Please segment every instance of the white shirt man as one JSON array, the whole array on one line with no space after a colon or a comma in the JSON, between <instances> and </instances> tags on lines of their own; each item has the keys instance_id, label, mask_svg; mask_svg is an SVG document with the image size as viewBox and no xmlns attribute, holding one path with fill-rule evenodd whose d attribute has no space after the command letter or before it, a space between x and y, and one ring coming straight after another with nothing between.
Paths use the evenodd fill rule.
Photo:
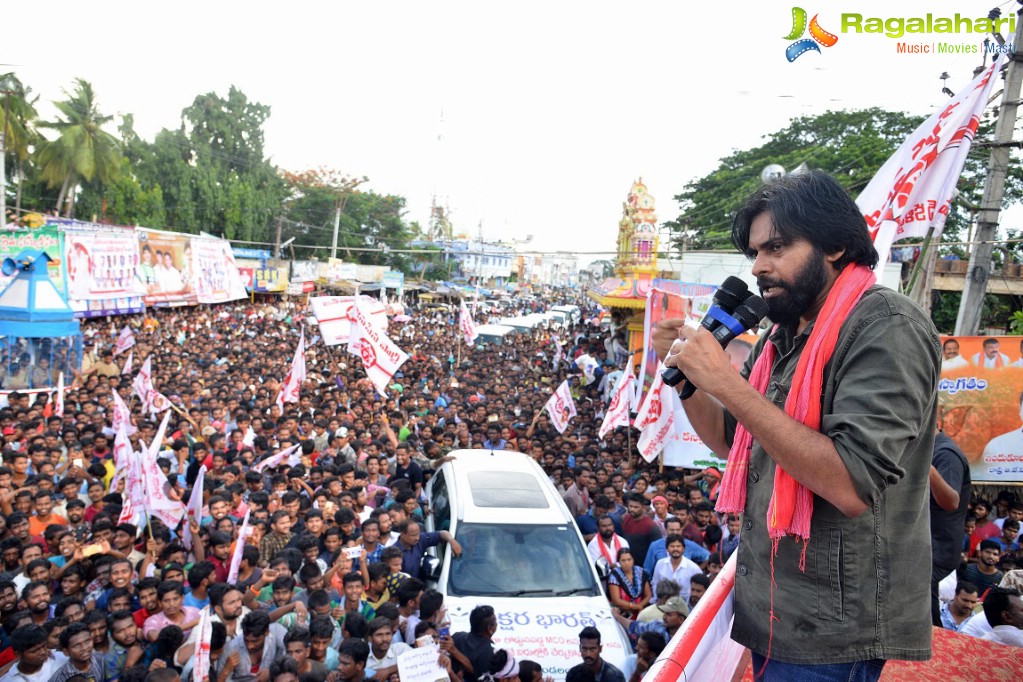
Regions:
<instances>
[{"instance_id":1,"label":"white shirt man","mask_svg":"<svg viewBox=\"0 0 1023 682\"><path fill-rule=\"evenodd\" d=\"M691 580L692 576L703 573L698 565L684 556L684 541L682 536L672 535L667 538L666 545L668 556L659 560L655 566L651 580L656 596L656 587L661 580L670 579L678 583L680 587L679 595L684 601L688 602L690 595ZM655 602L656 597L650 601Z\"/></svg>"},{"instance_id":2,"label":"white shirt man","mask_svg":"<svg viewBox=\"0 0 1023 682\"><path fill-rule=\"evenodd\" d=\"M978 353L973 355L971 359L972 363L976 366L990 369L1006 367L1010 365L1010 359L1008 355L996 351L990 355L986 353Z\"/></svg>"}]
</instances>

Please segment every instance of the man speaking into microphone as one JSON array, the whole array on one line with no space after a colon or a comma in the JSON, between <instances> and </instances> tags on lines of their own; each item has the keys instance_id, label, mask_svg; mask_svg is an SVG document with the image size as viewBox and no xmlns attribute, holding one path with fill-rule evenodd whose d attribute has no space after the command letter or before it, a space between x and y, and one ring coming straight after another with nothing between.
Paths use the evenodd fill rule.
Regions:
<instances>
[{"instance_id":1,"label":"man speaking into microphone","mask_svg":"<svg viewBox=\"0 0 1023 682\"><path fill-rule=\"evenodd\" d=\"M876 284L873 271L878 259L862 214L843 188L826 173L813 172L787 177L757 190L735 217L731 235L736 246L748 256L773 325L757 342L740 373L731 368L729 357L709 331L681 326L682 320L662 321L654 334L655 346L668 367L678 367L699 390L682 404L699 436L715 453L728 459L716 509L744 515L736 566L733 639L751 649L757 680L877 680L887 659L923 660L930 657L928 478L936 414L940 353L939 337L928 316L908 298Z\"/></svg>"}]
</instances>

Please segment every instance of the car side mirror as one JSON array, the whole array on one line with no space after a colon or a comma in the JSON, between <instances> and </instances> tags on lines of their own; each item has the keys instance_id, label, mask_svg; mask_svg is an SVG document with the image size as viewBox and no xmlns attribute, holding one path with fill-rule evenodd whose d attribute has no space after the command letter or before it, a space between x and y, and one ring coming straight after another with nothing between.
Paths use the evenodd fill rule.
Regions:
<instances>
[{"instance_id":1,"label":"car side mirror","mask_svg":"<svg viewBox=\"0 0 1023 682\"><path fill-rule=\"evenodd\" d=\"M604 563L596 561L594 565L599 577L602 582L606 582L608 580L610 573L608 566Z\"/></svg>"}]
</instances>

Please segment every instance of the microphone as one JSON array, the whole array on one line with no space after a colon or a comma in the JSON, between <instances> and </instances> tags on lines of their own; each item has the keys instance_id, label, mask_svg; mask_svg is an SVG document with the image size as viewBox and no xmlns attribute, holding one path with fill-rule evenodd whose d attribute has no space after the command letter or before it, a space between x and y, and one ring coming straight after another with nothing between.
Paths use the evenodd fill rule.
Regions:
<instances>
[{"instance_id":1,"label":"microphone","mask_svg":"<svg viewBox=\"0 0 1023 682\"><path fill-rule=\"evenodd\" d=\"M722 326L718 313L729 315L748 297L752 295L746 283L738 277L730 276L718 287L713 296L713 304L711 308L701 321L700 325L712 332ZM665 383L673 387L685 380L684 374L676 368L668 368L662 374L662 378Z\"/></svg>"},{"instance_id":2,"label":"microphone","mask_svg":"<svg viewBox=\"0 0 1023 682\"><path fill-rule=\"evenodd\" d=\"M723 323L713 332L714 337L724 349L733 338L756 326L769 313L767 303L759 296L750 295L731 315L738 324L734 325ZM697 388L691 381L680 391L680 400L687 400L696 392Z\"/></svg>"}]
</instances>

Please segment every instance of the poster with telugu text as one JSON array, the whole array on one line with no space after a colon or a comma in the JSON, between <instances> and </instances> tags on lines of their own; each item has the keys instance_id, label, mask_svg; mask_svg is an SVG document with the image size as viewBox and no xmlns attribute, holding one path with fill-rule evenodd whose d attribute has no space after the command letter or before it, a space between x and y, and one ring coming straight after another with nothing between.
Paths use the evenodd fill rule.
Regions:
<instances>
[{"instance_id":1,"label":"poster with telugu text","mask_svg":"<svg viewBox=\"0 0 1023 682\"><path fill-rule=\"evenodd\" d=\"M4 231L0 236L0 261L15 257L25 250L39 250L44 252L53 259L47 270L51 279L61 292L65 291L61 261L62 257L60 245L61 235L55 225L46 225L40 228L30 229L16 229ZM3 290L13 277L0 273L0 290Z\"/></svg>"},{"instance_id":2,"label":"poster with telugu text","mask_svg":"<svg viewBox=\"0 0 1023 682\"><path fill-rule=\"evenodd\" d=\"M138 240L133 229L120 229L106 226L101 230L64 230L64 247L69 299L83 303L87 302L140 296L145 292L136 275L138 260Z\"/></svg>"},{"instance_id":3,"label":"poster with telugu text","mask_svg":"<svg viewBox=\"0 0 1023 682\"><path fill-rule=\"evenodd\" d=\"M941 378L938 387L940 418L944 432L958 444L970 463L971 477L974 482L1005 483L1023 482L1023 336L983 337L943 337Z\"/></svg>"}]
</instances>

